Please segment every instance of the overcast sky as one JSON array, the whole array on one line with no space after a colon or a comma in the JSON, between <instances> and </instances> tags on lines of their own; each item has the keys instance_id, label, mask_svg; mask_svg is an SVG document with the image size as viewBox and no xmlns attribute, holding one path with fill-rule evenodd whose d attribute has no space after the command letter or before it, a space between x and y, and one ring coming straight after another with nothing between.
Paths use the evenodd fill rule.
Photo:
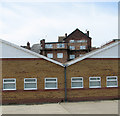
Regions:
<instances>
[{"instance_id":1,"label":"overcast sky","mask_svg":"<svg viewBox=\"0 0 120 116\"><path fill-rule=\"evenodd\" d=\"M39 1L31 2L26 1L22 2L11 2L5 1L0 3L0 38L16 44L20 46L21 45L25 45L28 41L32 44L34 44L38 43L42 39L46 39L47 42L58 41L58 36L61 36L65 34L65 33L69 34L77 28L79 28L82 32L86 32L85 29L89 30L90 34L91 39L92 37L92 45L97 47L113 39L117 39L118 37L118 2L65 2L37 2Z\"/></svg>"}]
</instances>

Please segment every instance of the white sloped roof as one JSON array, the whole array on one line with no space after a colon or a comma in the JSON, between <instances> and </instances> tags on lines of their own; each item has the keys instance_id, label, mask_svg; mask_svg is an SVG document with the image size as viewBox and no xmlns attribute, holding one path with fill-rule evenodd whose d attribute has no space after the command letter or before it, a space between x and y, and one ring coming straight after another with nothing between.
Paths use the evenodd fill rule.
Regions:
<instances>
[{"instance_id":1,"label":"white sloped roof","mask_svg":"<svg viewBox=\"0 0 120 116\"><path fill-rule=\"evenodd\" d=\"M106 46L96 50L94 50L86 54L81 57L75 58L75 59L70 61L64 64L67 66L69 66L73 64L78 62L87 58L120 58L120 56L118 54L118 49L120 46L120 41L118 42L118 41L111 44L107 45Z\"/></svg>"},{"instance_id":2,"label":"white sloped roof","mask_svg":"<svg viewBox=\"0 0 120 116\"><path fill-rule=\"evenodd\" d=\"M26 49L14 44L4 40L0 39L0 51L1 55L0 53L0 58L42 58L53 63L60 65L61 66L65 66L63 64L57 61L51 59L47 57L31 51L27 49Z\"/></svg>"}]
</instances>

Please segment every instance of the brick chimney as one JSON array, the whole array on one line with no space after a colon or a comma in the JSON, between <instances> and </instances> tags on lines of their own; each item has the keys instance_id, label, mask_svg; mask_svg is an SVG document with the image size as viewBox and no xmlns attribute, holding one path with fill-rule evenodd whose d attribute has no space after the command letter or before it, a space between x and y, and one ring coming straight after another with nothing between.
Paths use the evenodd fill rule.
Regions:
<instances>
[{"instance_id":1,"label":"brick chimney","mask_svg":"<svg viewBox=\"0 0 120 116\"><path fill-rule=\"evenodd\" d=\"M89 31L86 32L88 33L86 33L89 38Z\"/></svg>"},{"instance_id":2,"label":"brick chimney","mask_svg":"<svg viewBox=\"0 0 120 116\"><path fill-rule=\"evenodd\" d=\"M67 33L65 33L65 39L67 37Z\"/></svg>"},{"instance_id":3,"label":"brick chimney","mask_svg":"<svg viewBox=\"0 0 120 116\"><path fill-rule=\"evenodd\" d=\"M42 39L40 42L41 48L44 49L45 47L45 39Z\"/></svg>"},{"instance_id":4,"label":"brick chimney","mask_svg":"<svg viewBox=\"0 0 120 116\"><path fill-rule=\"evenodd\" d=\"M30 44L31 43L27 42L27 49L31 50L30 49Z\"/></svg>"}]
</instances>

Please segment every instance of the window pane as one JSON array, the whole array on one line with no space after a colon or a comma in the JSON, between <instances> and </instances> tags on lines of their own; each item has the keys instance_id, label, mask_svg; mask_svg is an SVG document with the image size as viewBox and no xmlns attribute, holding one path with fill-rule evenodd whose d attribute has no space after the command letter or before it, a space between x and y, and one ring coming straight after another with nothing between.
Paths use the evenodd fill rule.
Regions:
<instances>
[{"instance_id":1,"label":"window pane","mask_svg":"<svg viewBox=\"0 0 120 116\"><path fill-rule=\"evenodd\" d=\"M15 89L15 83L11 83L7 84L9 83L4 83L4 88L2 89Z\"/></svg>"},{"instance_id":2,"label":"window pane","mask_svg":"<svg viewBox=\"0 0 120 116\"><path fill-rule=\"evenodd\" d=\"M8 79L4 80L4 82L15 82L15 80L13 79Z\"/></svg>"},{"instance_id":3,"label":"window pane","mask_svg":"<svg viewBox=\"0 0 120 116\"><path fill-rule=\"evenodd\" d=\"M36 83L25 83L25 88L36 88Z\"/></svg>"},{"instance_id":4,"label":"window pane","mask_svg":"<svg viewBox=\"0 0 120 116\"><path fill-rule=\"evenodd\" d=\"M81 81L83 79L81 78L72 78L72 81Z\"/></svg>"},{"instance_id":5,"label":"window pane","mask_svg":"<svg viewBox=\"0 0 120 116\"><path fill-rule=\"evenodd\" d=\"M118 78L114 77L109 77L106 79L111 80L116 80Z\"/></svg>"},{"instance_id":6,"label":"window pane","mask_svg":"<svg viewBox=\"0 0 120 116\"><path fill-rule=\"evenodd\" d=\"M70 40L70 43L74 43L75 41L74 40Z\"/></svg>"},{"instance_id":7,"label":"window pane","mask_svg":"<svg viewBox=\"0 0 120 116\"><path fill-rule=\"evenodd\" d=\"M90 87L95 86L100 86L100 81L92 81L94 82L90 82Z\"/></svg>"},{"instance_id":8,"label":"window pane","mask_svg":"<svg viewBox=\"0 0 120 116\"><path fill-rule=\"evenodd\" d=\"M25 79L25 82L35 82L37 80L35 79Z\"/></svg>"},{"instance_id":9,"label":"window pane","mask_svg":"<svg viewBox=\"0 0 120 116\"><path fill-rule=\"evenodd\" d=\"M56 81L56 79L46 79L46 81Z\"/></svg>"},{"instance_id":10,"label":"window pane","mask_svg":"<svg viewBox=\"0 0 120 116\"><path fill-rule=\"evenodd\" d=\"M98 77L94 78L90 78L90 80L100 80L100 78L96 78Z\"/></svg>"},{"instance_id":11,"label":"window pane","mask_svg":"<svg viewBox=\"0 0 120 116\"><path fill-rule=\"evenodd\" d=\"M63 53L57 53L57 58L63 58Z\"/></svg>"},{"instance_id":12,"label":"window pane","mask_svg":"<svg viewBox=\"0 0 120 116\"><path fill-rule=\"evenodd\" d=\"M82 82L72 82L72 87L82 87Z\"/></svg>"},{"instance_id":13,"label":"window pane","mask_svg":"<svg viewBox=\"0 0 120 116\"><path fill-rule=\"evenodd\" d=\"M70 55L70 59L74 59L75 57L75 55Z\"/></svg>"},{"instance_id":14,"label":"window pane","mask_svg":"<svg viewBox=\"0 0 120 116\"><path fill-rule=\"evenodd\" d=\"M64 48L64 44L57 44L57 48Z\"/></svg>"},{"instance_id":15,"label":"window pane","mask_svg":"<svg viewBox=\"0 0 120 116\"><path fill-rule=\"evenodd\" d=\"M107 86L117 86L117 81L107 81Z\"/></svg>"},{"instance_id":16,"label":"window pane","mask_svg":"<svg viewBox=\"0 0 120 116\"><path fill-rule=\"evenodd\" d=\"M46 83L46 88L57 88L57 87L56 83Z\"/></svg>"},{"instance_id":17,"label":"window pane","mask_svg":"<svg viewBox=\"0 0 120 116\"><path fill-rule=\"evenodd\" d=\"M49 58L53 58L53 54L51 53L49 54L47 54L48 59Z\"/></svg>"}]
</instances>

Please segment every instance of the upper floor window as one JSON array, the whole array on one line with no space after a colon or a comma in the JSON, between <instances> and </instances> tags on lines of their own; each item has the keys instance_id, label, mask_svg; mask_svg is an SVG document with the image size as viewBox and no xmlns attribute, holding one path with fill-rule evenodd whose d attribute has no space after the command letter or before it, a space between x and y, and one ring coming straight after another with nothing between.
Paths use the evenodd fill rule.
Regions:
<instances>
[{"instance_id":1,"label":"upper floor window","mask_svg":"<svg viewBox=\"0 0 120 116\"><path fill-rule=\"evenodd\" d=\"M75 46L70 46L68 47L72 50L75 50Z\"/></svg>"},{"instance_id":2,"label":"upper floor window","mask_svg":"<svg viewBox=\"0 0 120 116\"><path fill-rule=\"evenodd\" d=\"M53 48L53 45L51 44L45 44L45 48Z\"/></svg>"},{"instance_id":3,"label":"upper floor window","mask_svg":"<svg viewBox=\"0 0 120 116\"><path fill-rule=\"evenodd\" d=\"M47 56L49 58L53 58L53 53L48 53Z\"/></svg>"},{"instance_id":4,"label":"upper floor window","mask_svg":"<svg viewBox=\"0 0 120 116\"><path fill-rule=\"evenodd\" d=\"M77 40L77 43L82 43L87 42L87 40Z\"/></svg>"},{"instance_id":5,"label":"upper floor window","mask_svg":"<svg viewBox=\"0 0 120 116\"><path fill-rule=\"evenodd\" d=\"M57 89L57 78L45 78L45 89Z\"/></svg>"},{"instance_id":6,"label":"upper floor window","mask_svg":"<svg viewBox=\"0 0 120 116\"><path fill-rule=\"evenodd\" d=\"M63 53L57 53L57 58L63 58Z\"/></svg>"},{"instance_id":7,"label":"upper floor window","mask_svg":"<svg viewBox=\"0 0 120 116\"><path fill-rule=\"evenodd\" d=\"M71 88L83 88L83 77L72 77L71 80Z\"/></svg>"},{"instance_id":8,"label":"upper floor window","mask_svg":"<svg viewBox=\"0 0 120 116\"><path fill-rule=\"evenodd\" d=\"M75 42L75 40L71 40L68 42L73 43Z\"/></svg>"},{"instance_id":9,"label":"upper floor window","mask_svg":"<svg viewBox=\"0 0 120 116\"><path fill-rule=\"evenodd\" d=\"M16 90L16 79L11 78L9 79L3 79L3 90Z\"/></svg>"},{"instance_id":10,"label":"upper floor window","mask_svg":"<svg viewBox=\"0 0 120 116\"><path fill-rule=\"evenodd\" d=\"M86 46L80 46L80 49L86 49Z\"/></svg>"},{"instance_id":11,"label":"upper floor window","mask_svg":"<svg viewBox=\"0 0 120 116\"><path fill-rule=\"evenodd\" d=\"M106 77L107 83L107 87L118 87L118 83L117 76L108 76Z\"/></svg>"},{"instance_id":12,"label":"upper floor window","mask_svg":"<svg viewBox=\"0 0 120 116\"><path fill-rule=\"evenodd\" d=\"M57 48L64 48L65 47L64 44L57 44Z\"/></svg>"},{"instance_id":13,"label":"upper floor window","mask_svg":"<svg viewBox=\"0 0 120 116\"><path fill-rule=\"evenodd\" d=\"M37 89L37 79L35 78L25 78L24 81L24 90L33 90Z\"/></svg>"},{"instance_id":14,"label":"upper floor window","mask_svg":"<svg viewBox=\"0 0 120 116\"><path fill-rule=\"evenodd\" d=\"M70 55L70 59L74 59L75 57L75 55Z\"/></svg>"},{"instance_id":15,"label":"upper floor window","mask_svg":"<svg viewBox=\"0 0 120 116\"><path fill-rule=\"evenodd\" d=\"M101 86L101 77L89 77L89 88L100 88Z\"/></svg>"}]
</instances>

